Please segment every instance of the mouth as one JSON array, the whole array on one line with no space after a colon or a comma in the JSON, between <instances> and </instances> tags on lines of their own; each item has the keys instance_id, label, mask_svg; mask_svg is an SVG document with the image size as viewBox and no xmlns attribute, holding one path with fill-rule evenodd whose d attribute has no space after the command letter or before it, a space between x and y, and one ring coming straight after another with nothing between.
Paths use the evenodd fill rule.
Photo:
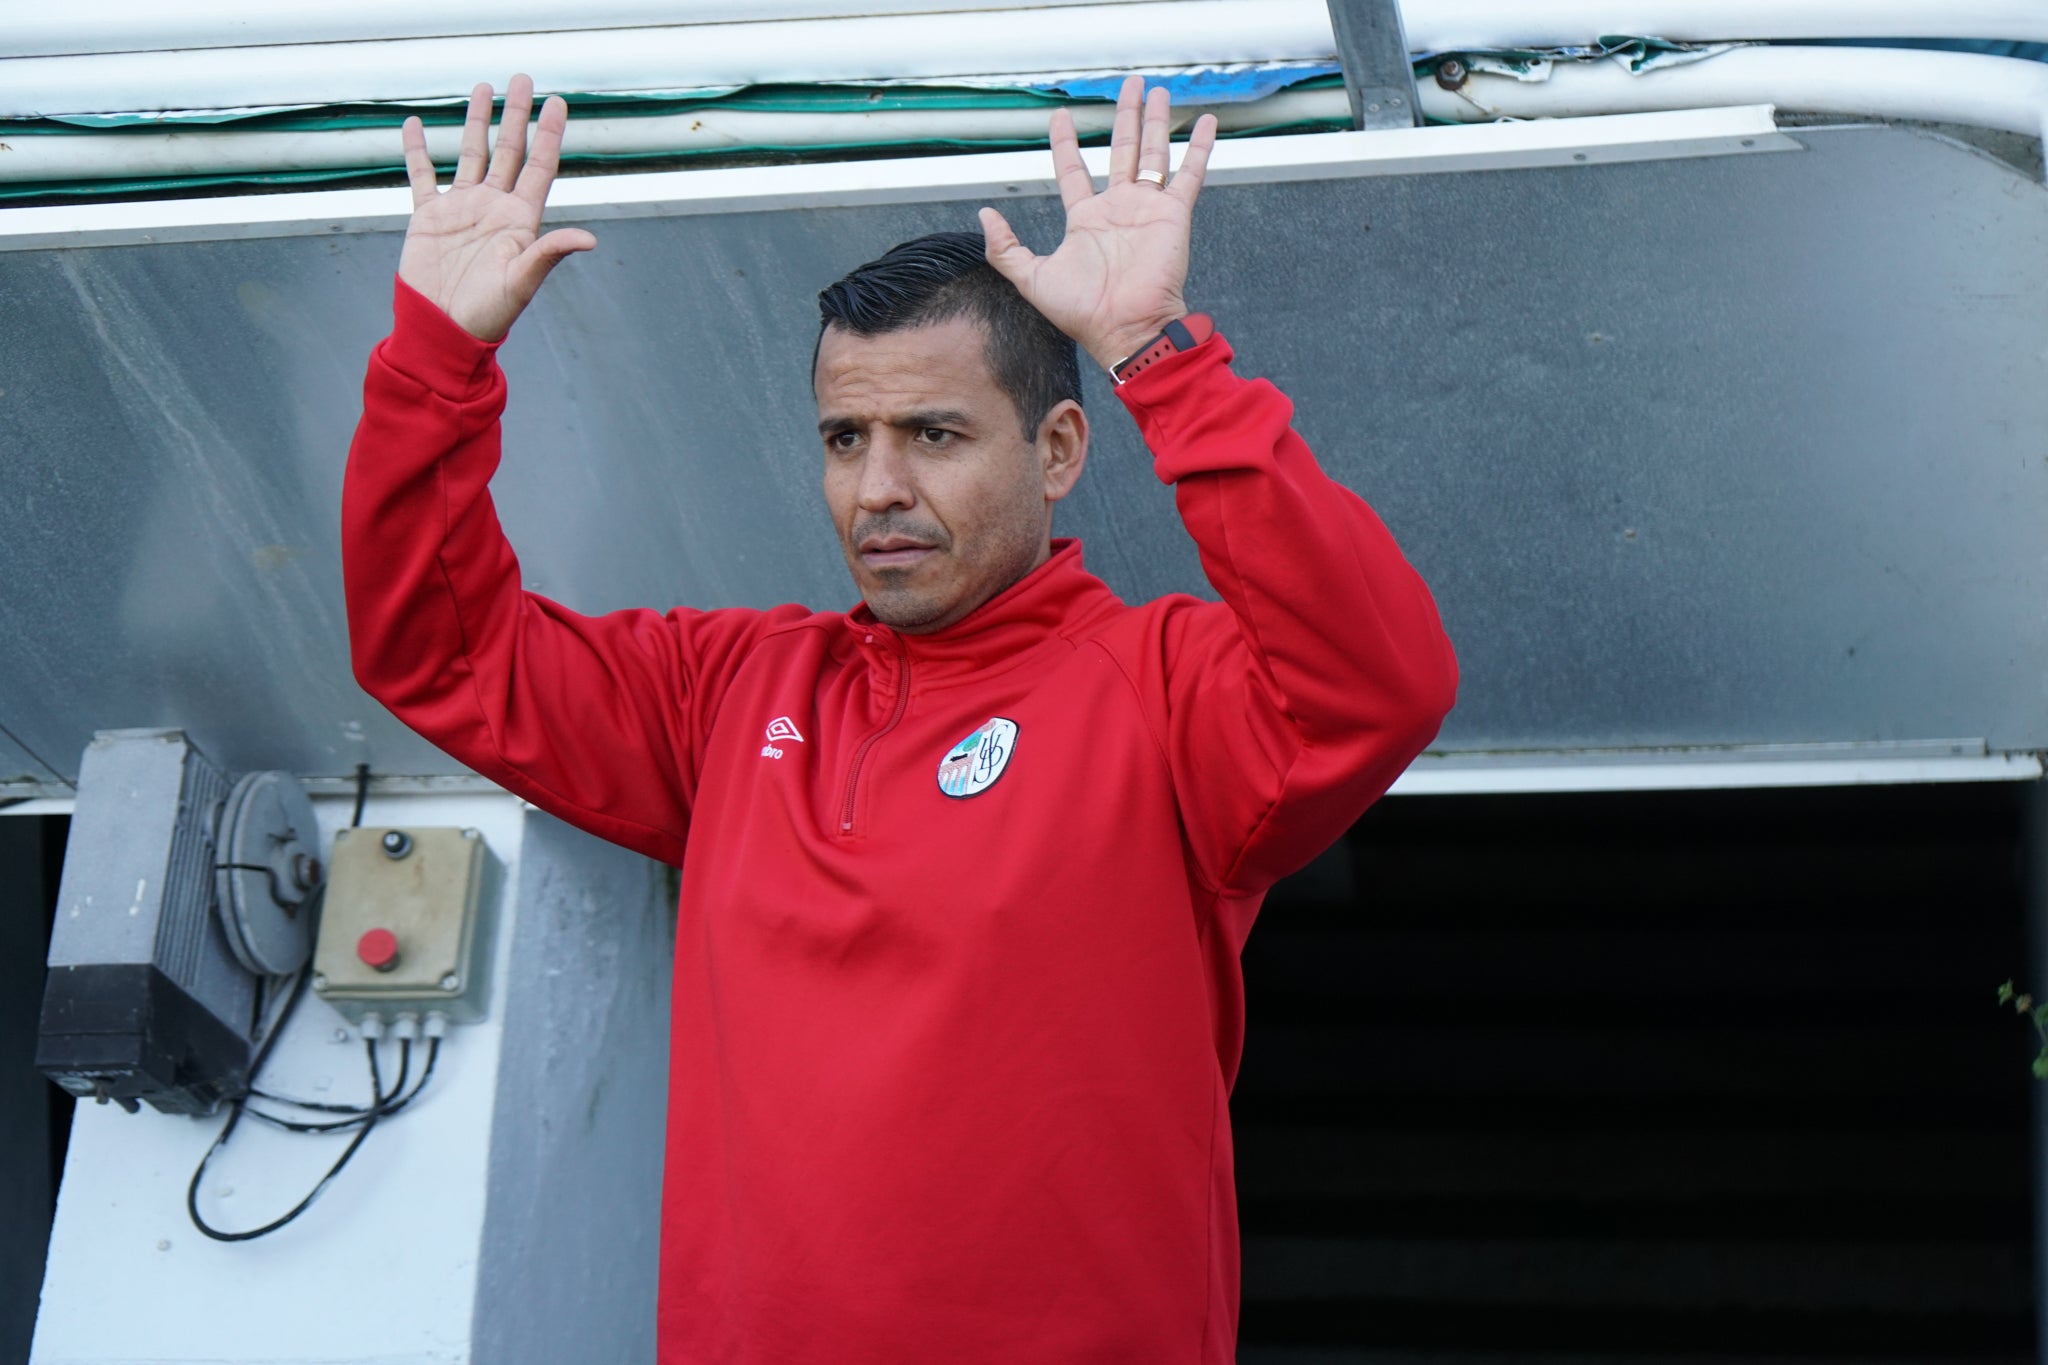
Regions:
<instances>
[{"instance_id":1,"label":"mouth","mask_svg":"<svg viewBox=\"0 0 2048 1365\"><path fill-rule=\"evenodd\" d=\"M902 536L868 537L857 546L860 559L865 566L875 571L908 569L914 567L935 550L929 543Z\"/></svg>"}]
</instances>

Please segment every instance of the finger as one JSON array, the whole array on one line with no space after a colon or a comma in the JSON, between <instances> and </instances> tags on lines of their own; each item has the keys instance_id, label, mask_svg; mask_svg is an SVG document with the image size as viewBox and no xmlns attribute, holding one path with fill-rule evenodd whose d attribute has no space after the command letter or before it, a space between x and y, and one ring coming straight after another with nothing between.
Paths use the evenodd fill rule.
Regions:
<instances>
[{"instance_id":1,"label":"finger","mask_svg":"<svg viewBox=\"0 0 2048 1365\"><path fill-rule=\"evenodd\" d=\"M1014 231L1000 212L991 207L982 207L977 214L985 236L985 255L990 265L1013 284L1021 287L1029 277L1038 258L1019 240Z\"/></svg>"},{"instance_id":2,"label":"finger","mask_svg":"<svg viewBox=\"0 0 2048 1365\"><path fill-rule=\"evenodd\" d=\"M1065 208L1070 209L1092 197L1095 193L1094 184L1081 153L1073 117L1070 111L1060 107L1051 116L1049 136L1058 186Z\"/></svg>"},{"instance_id":3,"label":"finger","mask_svg":"<svg viewBox=\"0 0 2048 1365\"><path fill-rule=\"evenodd\" d=\"M1163 177L1169 167L1171 137L1170 114L1170 95L1164 86L1155 86L1148 94L1144 104L1139 156L1139 168L1157 172Z\"/></svg>"},{"instance_id":4,"label":"finger","mask_svg":"<svg viewBox=\"0 0 2048 1365\"><path fill-rule=\"evenodd\" d=\"M526 158L526 130L530 116L533 87L531 79L522 73L514 75L508 85L504 107L485 183L504 191L510 192Z\"/></svg>"},{"instance_id":5,"label":"finger","mask_svg":"<svg viewBox=\"0 0 2048 1365\"><path fill-rule=\"evenodd\" d=\"M1191 208L1203 186L1210 157L1217 137L1218 123L1214 115L1204 114L1197 121L1190 137L1179 168L1167 189Z\"/></svg>"},{"instance_id":6,"label":"finger","mask_svg":"<svg viewBox=\"0 0 2048 1365\"><path fill-rule=\"evenodd\" d=\"M524 167L520 170L513 192L537 211L543 207L553 180L557 175L567 116L567 104L560 96L551 96L546 100L536 123Z\"/></svg>"},{"instance_id":7,"label":"finger","mask_svg":"<svg viewBox=\"0 0 2048 1365\"><path fill-rule=\"evenodd\" d=\"M1112 132L1110 161L1107 182L1111 188L1132 182L1137 168L1141 127L1140 101L1143 88L1142 76L1133 75L1126 78L1120 90Z\"/></svg>"},{"instance_id":8,"label":"finger","mask_svg":"<svg viewBox=\"0 0 2048 1365\"><path fill-rule=\"evenodd\" d=\"M488 157L488 129L493 106L493 89L488 83L480 83L472 90L465 117L457 166L450 188L462 188L479 182L483 177Z\"/></svg>"},{"instance_id":9,"label":"finger","mask_svg":"<svg viewBox=\"0 0 2048 1365\"><path fill-rule=\"evenodd\" d=\"M427 148L422 121L416 116L407 118L402 125L401 136L405 165L413 203L416 208L436 198L438 193L436 172Z\"/></svg>"}]
</instances>

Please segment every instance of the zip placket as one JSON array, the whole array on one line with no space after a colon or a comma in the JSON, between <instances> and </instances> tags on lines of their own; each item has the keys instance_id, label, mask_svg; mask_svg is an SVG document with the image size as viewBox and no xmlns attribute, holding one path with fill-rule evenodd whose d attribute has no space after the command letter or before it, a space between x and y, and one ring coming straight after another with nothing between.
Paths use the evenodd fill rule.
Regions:
<instances>
[{"instance_id":1,"label":"zip placket","mask_svg":"<svg viewBox=\"0 0 2048 1365\"><path fill-rule=\"evenodd\" d=\"M882 726L865 737L856 750L850 766L838 833L843 837L851 835L854 829L855 805L858 780L866 757L873 746L897 727L906 711L910 687L910 669L907 653L896 653L897 677L897 697L890 716Z\"/></svg>"}]
</instances>

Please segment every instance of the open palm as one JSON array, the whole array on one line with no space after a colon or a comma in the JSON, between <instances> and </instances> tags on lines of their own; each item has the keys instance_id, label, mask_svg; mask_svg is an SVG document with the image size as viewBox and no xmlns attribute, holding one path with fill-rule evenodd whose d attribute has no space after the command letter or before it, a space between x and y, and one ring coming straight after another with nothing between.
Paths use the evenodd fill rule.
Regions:
<instances>
[{"instance_id":1,"label":"open palm","mask_svg":"<svg viewBox=\"0 0 2048 1365\"><path fill-rule=\"evenodd\" d=\"M1165 178L1170 154L1170 103L1164 88L1154 88L1140 106L1141 77L1128 77L1118 99L1106 188L1099 194L1082 158L1072 118L1065 109L1055 111L1049 132L1057 179L1066 212L1066 235L1050 256L1038 256L1022 245L1006 220L993 207L980 210L990 263L1016 286L1024 298L1106 367L1143 348L1167 323L1187 313L1182 292L1188 265L1192 211L1215 139L1216 121L1206 114L1195 124L1179 173L1163 184L1140 176L1141 170Z\"/></svg>"},{"instance_id":2,"label":"open palm","mask_svg":"<svg viewBox=\"0 0 2048 1365\"><path fill-rule=\"evenodd\" d=\"M531 150L527 138L533 90L530 78L516 74L510 84L494 150L487 145L493 91L482 83L471 93L454 180L445 192L439 189L420 121L408 118L402 134L414 208L400 262L399 277L479 339L494 341L502 338L554 266L567 255L595 247L596 237L583 229L559 229L542 235L539 227L547 195L557 171L567 110L560 97L550 97L534 124Z\"/></svg>"}]
</instances>

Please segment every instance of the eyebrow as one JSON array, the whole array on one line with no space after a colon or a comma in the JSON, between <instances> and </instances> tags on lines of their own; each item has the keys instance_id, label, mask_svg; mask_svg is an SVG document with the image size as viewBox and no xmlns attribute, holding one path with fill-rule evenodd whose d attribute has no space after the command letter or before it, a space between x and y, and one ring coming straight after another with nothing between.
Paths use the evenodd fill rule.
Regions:
<instances>
[{"instance_id":1,"label":"eyebrow","mask_svg":"<svg viewBox=\"0 0 2048 1365\"><path fill-rule=\"evenodd\" d=\"M900 429L915 430L934 427L947 428L960 428L972 425L970 417L964 410L950 409L925 409L911 412L893 420L888 424ZM830 417L819 421L818 430L822 436L829 436L842 431L857 429L862 423L852 417Z\"/></svg>"}]
</instances>

